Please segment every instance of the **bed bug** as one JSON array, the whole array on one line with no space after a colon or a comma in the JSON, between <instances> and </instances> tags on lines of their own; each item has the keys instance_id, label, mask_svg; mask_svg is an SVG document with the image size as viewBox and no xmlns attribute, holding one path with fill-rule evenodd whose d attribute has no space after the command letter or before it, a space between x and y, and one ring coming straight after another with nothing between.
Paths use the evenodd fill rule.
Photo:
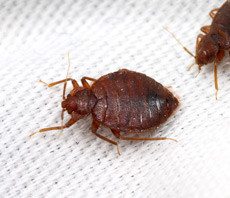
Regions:
<instances>
[{"instance_id":1,"label":"bed bug","mask_svg":"<svg viewBox=\"0 0 230 198\"><path fill-rule=\"evenodd\" d=\"M217 67L217 66L222 60L225 55L225 51L229 51L230 47L230 0L227 0L219 9L215 9L210 12L210 15L213 20L211 25L202 27L201 31L206 34L199 34L197 38L196 51L195 62L199 65L199 69L204 65L214 62L214 77L216 93L218 90Z\"/></svg>"},{"instance_id":2,"label":"bed bug","mask_svg":"<svg viewBox=\"0 0 230 198\"><path fill-rule=\"evenodd\" d=\"M92 132L98 137L114 145L118 145L116 142L98 133L97 131L100 125L102 125L110 129L116 138L124 140L161 140L174 139L163 137L155 137L151 138L145 137L129 137L120 133L122 132L125 134L131 132L138 132L142 133L145 130L158 127L158 126L166 121L178 106L179 103L177 98L167 89L153 79L143 74L125 69L121 69L116 72L110 73L101 77L97 80L90 77L85 77L81 78L82 86L80 86L75 79L67 78L47 85L51 87L60 83L64 83L68 81L72 81L73 88L66 98L63 94L63 100L61 104L63 111L67 111L71 117L69 121L62 126L60 126L45 128L39 130L40 133L52 130L58 130L70 127L85 116L92 115ZM92 86L87 82L92 80ZM64 94L66 86L64 86L63 92Z\"/></svg>"},{"instance_id":3,"label":"bed bug","mask_svg":"<svg viewBox=\"0 0 230 198\"><path fill-rule=\"evenodd\" d=\"M217 98L218 86L217 69L217 65L221 62L225 55L225 51L229 51L230 47L230 0L227 0L221 7L217 9L213 9L209 14L213 20L210 26L202 26L201 31L205 34L199 34L197 38L196 45L196 51L194 56L186 47L184 47L177 38L173 35L175 39L179 42L188 53L195 58L195 63L192 65L197 64L200 71L201 67L210 63L214 63L214 79L216 92L216 96Z\"/></svg>"}]
</instances>

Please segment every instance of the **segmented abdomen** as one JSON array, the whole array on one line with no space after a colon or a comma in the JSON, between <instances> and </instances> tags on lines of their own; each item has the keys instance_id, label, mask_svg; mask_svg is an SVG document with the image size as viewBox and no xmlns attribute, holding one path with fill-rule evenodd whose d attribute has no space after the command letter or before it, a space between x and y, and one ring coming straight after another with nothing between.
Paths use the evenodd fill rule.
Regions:
<instances>
[{"instance_id":1,"label":"segmented abdomen","mask_svg":"<svg viewBox=\"0 0 230 198\"><path fill-rule=\"evenodd\" d=\"M106 126L112 129L116 129L124 131L138 131L155 127L165 121L171 114L178 105L178 100L165 88L154 80L143 74L126 70L120 70L102 77L95 82L91 88L98 100L98 102L94 108L93 113L94 118Z\"/></svg>"},{"instance_id":2,"label":"segmented abdomen","mask_svg":"<svg viewBox=\"0 0 230 198\"><path fill-rule=\"evenodd\" d=\"M216 15L213 20L211 27L211 33L217 34L218 36L222 37L223 40L224 42L220 44L225 46L222 46L226 49L229 49L230 47L230 0L227 0L219 9Z\"/></svg>"}]
</instances>

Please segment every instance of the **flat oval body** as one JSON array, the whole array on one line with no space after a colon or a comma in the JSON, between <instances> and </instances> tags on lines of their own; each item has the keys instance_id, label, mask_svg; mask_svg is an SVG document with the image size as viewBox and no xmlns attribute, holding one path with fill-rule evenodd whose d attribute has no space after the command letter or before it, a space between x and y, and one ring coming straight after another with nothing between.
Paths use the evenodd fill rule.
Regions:
<instances>
[{"instance_id":1,"label":"flat oval body","mask_svg":"<svg viewBox=\"0 0 230 198\"><path fill-rule=\"evenodd\" d=\"M98 79L92 86L92 91L97 98L97 102L92 111L93 119L111 129L115 129L121 131L140 131L156 127L167 120L168 118L177 107L179 103L177 99L164 87L153 79L143 74L123 69L116 72L105 75Z\"/></svg>"},{"instance_id":2,"label":"flat oval body","mask_svg":"<svg viewBox=\"0 0 230 198\"><path fill-rule=\"evenodd\" d=\"M213 39L215 39L217 40L221 49L227 50L230 49L230 0L227 0L219 9L215 16L211 25L210 34L213 35Z\"/></svg>"}]
</instances>

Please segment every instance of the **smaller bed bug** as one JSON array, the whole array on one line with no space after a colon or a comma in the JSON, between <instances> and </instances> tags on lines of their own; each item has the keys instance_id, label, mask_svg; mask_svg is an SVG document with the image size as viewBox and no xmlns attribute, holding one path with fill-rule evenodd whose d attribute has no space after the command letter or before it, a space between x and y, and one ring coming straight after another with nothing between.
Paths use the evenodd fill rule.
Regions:
<instances>
[{"instance_id":1,"label":"smaller bed bug","mask_svg":"<svg viewBox=\"0 0 230 198\"><path fill-rule=\"evenodd\" d=\"M190 66L197 64L200 71L201 67L210 63L214 63L214 78L216 93L216 97L217 99L218 86L217 69L217 65L221 62L225 55L225 51L229 51L230 49L230 0L227 0L221 7L217 9L213 9L209 14L213 20L211 24L212 25L202 27L201 30L204 34L199 34L197 38L196 45L196 54L194 55L185 47L181 44L179 40L170 32L173 36L183 47L189 54L195 58L195 63Z\"/></svg>"},{"instance_id":2,"label":"smaller bed bug","mask_svg":"<svg viewBox=\"0 0 230 198\"><path fill-rule=\"evenodd\" d=\"M71 117L69 121L62 126L51 127L40 129L38 133L41 133L52 130L58 130L72 126L74 124L80 119L91 114L93 119L91 131L98 137L114 145L118 145L116 142L98 133L97 131L100 125L108 127L117 139L118 138L124 140L174 140L174 139L163 137L155 137L151 138L143 137L129 137L120 133L123 132L126 134L130 132L138 132L142 133L145 130L157 127L168 119L178 106L179 102L177 98L167 89L153 79L143 74L125 69L122 69L116 72L110 73L101 77L97 80L90 77L83 77L81 80L82 86L79 85L76 80L69 78L52 83L47 85L50 87L61 83L65 83L63 91L63 100L61 104L63 111L61 112L67 111ZM72 91L65 97L66 82L71 80L73 87ZM94 82L91 86L86 80Z\"/></svg>"},{"instance_id":3,"label":"smaller bed bug","mask_svg":"<svg viewBox=\"0 0 230 198\"><path fill-rule=\"evenodd\" d=\"M210 12L210 15L213 20L211 25L202 27L201 30L206 35L200 34L199 34L197 38L196 51L195 62L199 65L199 69L204 65L214 62L214 77L216 93L217 93L218 89L217 68L217 66L225 56L225 51L229 51L230 47L230 0L227 0L219 9L215 9Z\"/></svg>"}]
</instances>

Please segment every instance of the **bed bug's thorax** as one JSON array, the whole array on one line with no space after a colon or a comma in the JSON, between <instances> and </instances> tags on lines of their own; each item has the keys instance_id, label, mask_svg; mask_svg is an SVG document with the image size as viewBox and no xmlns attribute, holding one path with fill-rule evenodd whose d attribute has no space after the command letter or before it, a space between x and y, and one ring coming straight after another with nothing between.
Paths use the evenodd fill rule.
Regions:
<instances>
[{"instance_id":1,"label":"bed bug's thorax","mask_svg":"<svg viewBox=\"0 0 230 198\"><path fill-rule=\"evenodd\" d=\"M81 88L71 94L68 94L66 99L62 101L62 108L68 112L70 114L75 113L84 116L90 114L96 102L96 98L92 92L91 90L84 88L81 87Z\"/></svg>"},{"instance_id":2,"label":"bed bug's thorax","mask_svg":"<svg viewBox=\"0 0 230 198\"><path fill-rule=\"evenodd\" d=\"M202 38L198 38L198 40L196 50L195 61L196 63L199 67L200 68L205 65L210 63L214 62L217 56L219 49L218 43L213 38L210 34L209 34L202 36Z\"/></svg>"}]
</instances>

